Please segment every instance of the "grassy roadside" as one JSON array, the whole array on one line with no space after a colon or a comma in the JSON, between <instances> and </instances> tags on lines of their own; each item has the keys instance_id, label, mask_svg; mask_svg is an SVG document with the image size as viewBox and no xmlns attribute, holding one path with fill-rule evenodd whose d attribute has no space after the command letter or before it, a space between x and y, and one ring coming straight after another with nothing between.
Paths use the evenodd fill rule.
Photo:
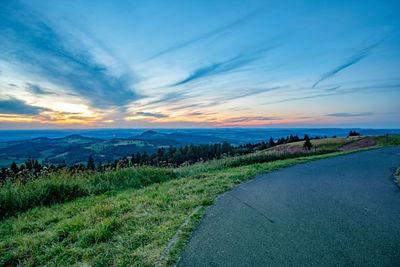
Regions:
<instances>
[{"instance_id":1,"label":"grassy roadside","mask_svg":"<svg viewBox=\"0 0 400 267\"><path fill-rule=\"evenodd\" d=\"M217 196L242 182L260 174L301 163L365 150L365 149L335 152L327 154L307 156L239 166L230 163L238 159L225 159L196 164L174 170L178 178L148 185L142 188L131 188L123 190L112 190L102 194L83 197L69 202L45 207L36 207L16 217L11 217L0 222L0 265L91 265L95 266L106 265L125 266L123 265L150 266L156 264L172 238L191 212L198 206L203 206L202 210L194 215L184 231L177 245L168 255L161 265L173 265L177 260L186 240L199 219L204 208L211 204ZM382 141L381 146L392 145Z\"/></svg>"},{"instance_id":2,"label":"grassy roadside","mask_svg":"<svg viewBox=\"0 0 400 267\"><path fill-rule=\"evenodd\" d=\"M142 167L121 169L116 171L108 171L103 173L93 172L85 172L73 174L64 171L53 173L48 177L24 181L8 182L0 188L0 219L15 215L22 212L38 206L48 206L54 204L67 202L81 197L98 195L115 190L122 190L128 188L138 188L165 181L177 178L176 174L172 169L141 166Z\"/></svg>"},{"instance_id":3,"label":"grassy roadside","mask_svg":"<svg viewBox=\"0 0 400 267\"><path fill-rule=\"evenodd\" d=\"M214 198L238 184L256 175L296 164L329 157L351 153L344 151L327 154L296 158L209 171L201 174L189 176L151 185L140 189L128 189L121 192L111 192L96 196L81 198L74 201L49 207L37 207L17 217L8 218L0 223L0 265L72 265L82 263L93 265L128 265L132 264L149 266L155 264L171 239L190 213L198 206L206 207L212 203ZM182 238L176 247L167 257L164 263L171 264L177 260L180 250L183 246L185 238ZM188 237L191 230L200 216L196 215L186 228L182 237Z\"/></svg>"}]
</instances>

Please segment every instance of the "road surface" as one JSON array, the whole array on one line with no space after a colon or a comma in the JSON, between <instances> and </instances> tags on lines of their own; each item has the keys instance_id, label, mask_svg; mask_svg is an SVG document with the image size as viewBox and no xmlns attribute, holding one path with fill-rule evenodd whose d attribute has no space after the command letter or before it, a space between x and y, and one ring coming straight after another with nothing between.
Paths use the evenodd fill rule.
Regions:
<instances>
[{"instance_id":1,"label":"road surface","mask_svg":"<svg viewBox=\"0 0 400 267\"><path fill-rule=\"evenodd\" d=\"M400 190L394 182L394 172L400 164L400 147L387 148L362 152L301 164L259 176L241 185L217 198L212 206L208 208L181 255L178 266L400 266Z\"/></svg>"}]
</instances>

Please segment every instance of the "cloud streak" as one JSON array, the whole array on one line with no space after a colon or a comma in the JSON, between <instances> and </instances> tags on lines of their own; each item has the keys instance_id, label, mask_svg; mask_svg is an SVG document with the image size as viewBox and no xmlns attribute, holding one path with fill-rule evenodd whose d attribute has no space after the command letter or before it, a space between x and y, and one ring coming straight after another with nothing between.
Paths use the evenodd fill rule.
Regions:
<instances>
[{"instance_id":1,"label":"cloud streak","mask_svg":"<svg viewBox=\"0 0 400 267\"><path fill-rule=\"evenodd\" d=\"M312 88L315 88L318 84L327 79L332 77L338 73L339 72L357 63L366 57L371 53L373 49L381 43L381 41L373 44L363 49L357 54L348 59L346 62L338 66L332 70L324 74L313 84Z\"/></svg>"},{"instance_id":2,"label":"cloud streak","mask_svg":"<svg viewBox=\"0 0 400 267\"><path fill-rule=\"evenodd\" d=\"M160 98L149 103L146 104L148 105L152 105L162 103L171 103L175 102L189 98L188 93L189 92L178 91L180 92L170 92L164 95Z\"/></svg>"},{"instance_id":3,"label":"cloud streak","mask_svg":"<svg viewBox=\"0 0 400 267\"><path fill-rule=\"evenodd\" d=\"M9 99L0 99L0 113L3 114L10 114L25 115L32 116L40 114L40 112L44 111L48 111L48 109L30 105L21 100L15 98L11 98Z\"/></svg>"},{"instance_id":4,"label":"cloud streak","mask_svg":"<svg viewBox=\"0 0 400 267\"><path fill-rule=\"evenodd\" d=\"M147 117L163 118L166 118L170 116L167 115L159 113L143 112L136 112L136 115L139 115Z\"/></svg>"},{"instance_id":5,"label":"cloud streak","mask_svg":"<svg viewBox=\"0 0 400 267\"><path fill-rule=\"evenodd\" d=\"M276 101L274 101L263 103L266 104L273 104L303 100L323 97L327 97L337 95L342 95L355 93L359 92L368 93L376 93L378 89L380 92L385 91L396 91L400 88L400 84L396 83L392 83L394 84L379 84L368 86L353 87L345 88L341 90L336 90L337 86L330 88L325 89L326 93L320 93L312 95L310 95L302 97L293 97L280 100Z\"/></svg>"},{"instance_id":6,"label":"cloud streak","mask_svg":"<svg viewBox=\"0 0 400 267\"><path fill-rule=\"evenodd\" d=\"M171 85L172 87L182 85L190 82L196 80L206 77L212 76L229 72L236 69L246 65L260 58L263 53L276 47L276 44L268 47L246 53L236 56L227 60L218 62L205 67L199 68L196 70L186 78L182 80Z\"/></svg>"},{"instance_id":7,"label":"cloud streak","mask_svg":"<svg viewBox=\"0 0 400 267\"><path fill-rule=\"evenodd\" d=\"M37 85L31 84L27 84L27 90L36 95L56 95L56 93L49 91Z\"/></svg>"},{"instance_id":8,"label":"cloud streak","mask_svg":"<svg viewBox=\"0 0 400 267\"><path fill-rule=\"evenodd\" d=\"M126 73L119 76L112 74L107 67L96 62L91 54L83 48L72 49L72 46L67 46L68 42L61 37L61 33L56 32L51 26L34 14L27 11L16 2L7 2L0 7L0 37L0 58L23 67L27 71L35 73L39 76L47 79L57 85L71 90L89 101L90 104L98 108L107 108L115 106L122 106L140 97L131 88L134 81L133 74ZM39 87L30 88L40 93L44 93Z\"/></svg>"},{"instance_id":9,"label":"cloud streak","mask_svg":"<svg viewBox=\"0 0 400 267\"><path fill-rule=\"evenodd\" d=\"M147 60L151 60L187 47L193 44L229 31L242 25L246 23L252 19L257 16L257 14L261 12L259 11L255 11L250 13L245 16L233 21L230 23L205 33L194 38L177 44L161 51L148 58Z\"/></svg>"},{"instance_id":10,"label":"cloud streak","mask_svg":"<svg viewBox=\"0 0 400 267\"><path fill-rule=\"evenodd\" d=\"M287 88L287 86L274 86L276 87L263 88L259 88L251 90L242 90L242 92L238 94L229 97L225 97L222 99L220 100L230 100L239 99L250 96L261 94L268 92L274 91L282 89Z\"/></svg>"},{"instance_id":11,"label":"cloud streak","mask_svg":"<svg viewBox=\"0 0 400 267\"><path fill-rule=\"evenodd\" d=\"M342 117L340 118L347 117L360 117L373 115L376 113L368 112L365 112L361 113L333 113L324 115L324 116L333 117Z\"/></svg>"},{"instance_id":12,"label":"cloud streak","mask_svg":"<svg viewBox=\"0 0 400 267\"><path fill-rule=\"evenodd\" d=\"M246 117L236 118L224 121L224 122L233 123L245 122L254 121L264 121L279 120L279 118L268 117L264 117L258 116L256 117Z\"/></svg>"}]
</instances>

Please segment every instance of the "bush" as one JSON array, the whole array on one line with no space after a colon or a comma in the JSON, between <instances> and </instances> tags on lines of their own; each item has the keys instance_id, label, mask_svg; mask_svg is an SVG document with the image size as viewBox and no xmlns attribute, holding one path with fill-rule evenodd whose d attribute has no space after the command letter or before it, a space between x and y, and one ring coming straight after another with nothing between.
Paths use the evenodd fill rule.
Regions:
<instances>
[{"instance_id":1,"label":"bush","mask_svg":"<svg viewBox=\"0 0 400 267\"><path fill-rule=\"evenodd\" d=\"M360 133L359 133L355 131L350 130L352 131L349 132L349 136L360 136Z\"/></svg>"},{"instance_id":2,"label":"bush","mask_svg":"<svg viewBox=\"0 0 400 267\"><path fill-rule=\"evenodd\" d=\"M312 146L312 144L308 135L306 134L304 138L305 141L303 145L303 148L307 150L311 150Z\"/></svg>"}]
</instances>

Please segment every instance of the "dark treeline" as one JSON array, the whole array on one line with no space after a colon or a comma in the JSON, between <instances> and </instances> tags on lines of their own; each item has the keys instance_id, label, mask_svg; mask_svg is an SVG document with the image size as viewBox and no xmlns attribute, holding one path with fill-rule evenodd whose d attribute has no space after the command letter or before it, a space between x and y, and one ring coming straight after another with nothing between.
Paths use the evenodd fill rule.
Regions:
<instances>
[{"instance_id":1,"label":"dark treeline","mask_svg":"<svg viewBox=\"0 0 400 267\"><path fill-rule=\"evenodd\" d=\"M349 136L359 136L362 135L354 130L353 132L352 129L349 133Z\"/></svg>"},{"instance_id":2,"label":"dark treeline","mask_svg":"<svg viewBox=\"0 0 400 267\"><path fill-rule=\"evenodd\" d=\"M90 155L86 165L80 164L69 166L64 163L59 165L46 165L42 166L37 160L29 159L18 167L14 161L10 168L2 168L0 175L1 181L12 180L18 178L36 178L41 175L48 175L49 173L65 169L72 173L88 170L98 171L102 172L108 170L113 170L121 168L144 165L162 167L175 167L183 165L187 165L202 161L206 161L214 159L219 159L222 157L243 155L270 148L278 145L301 141L305 141L304 149L309 150L311 149L310 139L328 138L326 137L319 137L309 138L307 134L303 139L292 135L275 140L271 137L268 142L262 142L253 144L249 143L244 145L233 146L227 142L211 144L189 145L178 147L171 146L168 148L159 148L157 153L151 154L147 154L146 152L133 154L104 164L101 162L96 163Z\"/></svg>"}]
</instances>

